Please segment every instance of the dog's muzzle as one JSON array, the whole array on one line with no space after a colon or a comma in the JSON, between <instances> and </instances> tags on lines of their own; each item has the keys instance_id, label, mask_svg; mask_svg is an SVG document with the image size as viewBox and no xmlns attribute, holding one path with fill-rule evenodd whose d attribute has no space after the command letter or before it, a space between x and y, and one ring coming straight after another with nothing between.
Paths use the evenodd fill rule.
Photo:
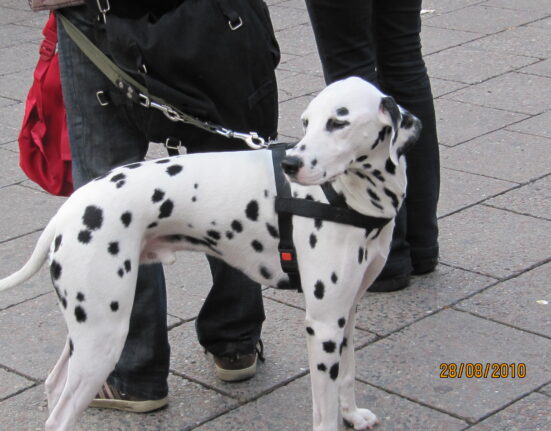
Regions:
<instances>
[{"instance_id":1,"label":"dog's muzzle","mask_svg":"<svg viewBox=\"0 0 551 431\"><path fill-rule=\"evenodd\" d=\"M296 175L300 168L304 166L303 160L299 157L295 156L287 156L282 160L281 165L283 170L287 175L292 176Z\"/></svg>"}]
</instances>

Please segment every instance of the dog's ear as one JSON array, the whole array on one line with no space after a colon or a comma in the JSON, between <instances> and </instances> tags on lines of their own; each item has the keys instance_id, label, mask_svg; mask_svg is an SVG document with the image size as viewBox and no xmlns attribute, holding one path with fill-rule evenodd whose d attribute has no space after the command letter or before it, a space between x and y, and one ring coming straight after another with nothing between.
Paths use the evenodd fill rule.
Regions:
<instances>
[{"instance_id":1,"label":"dog's ear","mask_svg":"<svg viewBox=\"0 0 551 431\"><path fill-rule=\"evenodd\" d=\"M398 136L399 124L401 117L400 109L392 96L386 96L381 99L378 114L379 119L384 125L391 127L391 133L389 146L390 160L396 165L398 165L398 157L396 145L396 141Z\"/></svg>"}]
</instances>

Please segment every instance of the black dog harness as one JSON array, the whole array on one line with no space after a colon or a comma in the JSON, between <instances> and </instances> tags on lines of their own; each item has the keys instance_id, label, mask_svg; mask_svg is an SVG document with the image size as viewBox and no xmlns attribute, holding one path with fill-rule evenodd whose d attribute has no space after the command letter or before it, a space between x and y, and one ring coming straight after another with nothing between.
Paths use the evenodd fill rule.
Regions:
<instances>
[{"instance_id":1,"label":"black dog harness","mask_svg":"<svg viewBox=\"0 0 551 431\"><path fill-rule=\"evenodd\" d=\"M288 274L290 283L289 288L302 291L296 252L292 237L293 230L292 219L294 215L350 225L366 229L366 237L373 229L382 229L391 219L368 216L360 213L348 207L343 196L339 195L329 183L324 183L321 187L329 203L327 204L311 200L292 197L290 186L285 177L280 163L285 156L285 150L289 147L284 144L269 146L272 153L272 157L276 187L275 210L278 215L280 264L284 272Z\"/></svg>"}]
</instances>

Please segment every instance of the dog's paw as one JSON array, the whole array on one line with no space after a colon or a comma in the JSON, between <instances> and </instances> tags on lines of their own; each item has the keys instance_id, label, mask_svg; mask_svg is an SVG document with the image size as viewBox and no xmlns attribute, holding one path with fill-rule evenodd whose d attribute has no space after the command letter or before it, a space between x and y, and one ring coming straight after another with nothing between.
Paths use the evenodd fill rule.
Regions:
<instances>
[{"instance_id":1,"label":"dog's paw","mask_svg":"<svg viewBox=\"0 0 551 431\"><path fill-rule=\"evenodd\" d=\"M372 429L375 425L379 424L378 418L368 409L357 409L342 416L345 423L348 427L352 428L357 431L361 431L368 430Z\"/></svg>"}]
</instances>

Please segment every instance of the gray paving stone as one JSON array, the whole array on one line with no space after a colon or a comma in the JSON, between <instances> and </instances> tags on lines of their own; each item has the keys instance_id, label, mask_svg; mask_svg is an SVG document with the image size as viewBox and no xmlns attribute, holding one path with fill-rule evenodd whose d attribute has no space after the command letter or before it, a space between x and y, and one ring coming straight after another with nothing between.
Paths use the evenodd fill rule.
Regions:
<instances>
[{"instance_id":1,"label":"gray paving stone","mask_svg":"<svg viewBox=\"0 0 551 431\"><path fill-rule=\"evenodd\" d=\"M5 143L11 141L16 140L19 134L24 114L24 104L17 102L0 108L0 143Z\"/></svg>"},{"instance_id":2,"label":"gray paving stone","mask_svg":"<svg viewBox=\"0 0 551 431\"><path fill-rule=\"evenodd\" d=\"M515 182L522 183L541 177L549 172L549 139L535 136L502 130L500 130L473 140L443 152L441 156L442 166L458 170Z\"/></svg>"},{"instance_id":3,"label":"gray paving stone","mask_svg":"<svg viewBox=\"0 0 551 431\"><path fill-rule=\"evenodd\" d=\"M280 42L282 52L295 55L305 55L313 53L317 53L317 49L315 43L311 26L308 24L300 25L287 29L281 35L282 31L275 34Z\"/></svg>"},{"instance_id":4,"label":"gray paving stone","mask_svg":"<svg viewBox=\"0 0 551 431\"><path fill-rule=\"evenodd\" d=\"M6 74L13 73L28 69L31 69L35 67L38 59L38 52L39 46L35 43L21 43L17 45L17 50L11 49L10 47L0 48L0 58L2 58L2 62L0 64L0 74Z\"/></svg>"},{"instance_id":5,"label":"gray paving stone","mask_svg":"<svg viewBox=\"0 0 551 431\"><path fill-rule=\"evenodd\" d=\"M537 76L511 72L504 75L491 79L480 84L474 85L451 94L445 97L455 100L489 107L534 115L541 113L548 110L549 106L548 102L551 98L551 78Z\"/></svg>"},{"instance_id":6,"label":"gray paving stone","mask_svg":"<svg viewBox=\"0 0 551 431\"><path fill-rule=\"evenodd\" d=\"M309 376L305 376L275 391L260 399L239 408L198 428L197 431L253 430L260 431L293 431L310 429L312 425L312 407L310 401ZM411 402L399 397L358 382L356 386L359 407L368 407L377 415L381 422L376 429L382 431L396 431L415 430L436 431L452 431L464 429L466 423L447 415ZM340 422L339 431L350 430Z\"/></svg>"},{"instance_id":7,"label":"gray paving stone","mask_svg":"<svg viewBox=\"0 0 551 431\"><path fill-rule=\"evenodd\" d=\"M483 3L487 6L502 7L507 9L526 10L546 11L551 14L551 6L549 2L545 0L524 0L520 2L513 1L507 0L489 0Z\"/></svg>"},{"instance_id":8,"label":"gray paving stone","mask_svg":"<svg viewBox=\"0 0 551 431\"><path fill-rule=\"evenodd\" d=\"M382 388L472 421L476 421L508 404L513 399L532 391L551 378L551 340L537 336L454 310L445 310L426 318L395 334L369 345L360 351L357 357L358 378ZM525 363L527 368L526 378L500 378L441 378L441 363L493 363Z\"/></svg>"},{"instance_id":9,"label":"gray paving stone","mask_svg":"<svg viewBox=\"0 0 551 431\"><path fill-rule=\"evenodd\" d=\"M39 29L15 24L8 24L0 27L0 48L19 45L22 42L36 42L41 41L43 37ZM36 61L38 61L38 55L36 55Z\"/></svg>"},{"instance_id":10,"label":"gray paving stone","mask_svg":"<svg viewBox=\"0 0 551 431\"><path fill-rule=\"evenodd\" d=\"M438 216L443 217L470 205L474 204L518 185L517 184L501 180L490 178L480 175L472 174L445 168L441 168L441 175L440 196L438 206Z\"/></svg>"},{"instance_id":11,"label":"gray paving stone","mask_svg":"<svg viewBox=\"0 0 551 431\"><path fill-rule=\"evenodd\" d=\"M530 215L551 220L551 175L547 177L489 200L487 204L501 208L512 210L518 213Z\"/></svg>"},{"instance_id":12,"label":"gray paving stone","mask_svg":"<svg viewBox=\"0 0 551 431\"><path fill-rule=\"evenodd\" d=\"M502 128L508 125L526 119L526 115L459 102L443 98L435 101L435 106L437 122L439 143L449 146L453 146L477 137Z\"/></svg>"},{"instance_id":13,"label":"gray paving stone","mask_svg":"<svg viewBox=\"0 0 551 431\"><path fill-rule=\"evenodd\" d=\"M280 104L280 109L279 132L284 135L298 139L303 136L302 124L300 120L301 115L307 107L310 102L313 98L313 96L303 96L291 100L285 101Z\"/></svg>"},{"instance_id":14,"label":"gray paving stone","mask_svg":"<svg viewBox=\"0 0 551 431\"><path fill-rule=\"evenodd\" d=\"M551 253L551 242L541 240L551 233L551 222L509 212L502 210L478 205L439 220L441 253L441 259L444 263L485 274L499 278L509 276L523 271L547 258Z\"/></svg>"},{"instance_id":15,"label":"gray paving stone","mask_svg":"<svg viewBox=\"0 0 551 431\"><path fill-rule=\"evenodd\" d=\"M314 75L305 73L280 70L278 74L279 99L280 103L292 99L303 96L312 94L325 87L325 83L323 77L319 75ZM290 114L285 111L281 114L290 120L295 122L296 118L290 118Z\"/></svg>"},{"instance_id":16,"label":"gray paving stone","mask_svg":"<svg viewBox=\"0 0 551 431\"><path fill-rule=\"evenodd\" d=\"M549 281L551 277L551 264L546 264L530 271L516 278L498 284L458 304L457 308L506 324L551 338L551 292L549 288ZM547 301L548 303L538 303L538 301Z\"/></svg>"},{"instance_id":17,"label":"gray paving stone","mask_svg":"<svg viewBox=\"0 0 551 431\"><path fill-rule=\"evenodd\" d=\"M422 50L426 60L429 54L462 44L481 37L481 35L476 33L456 30L443 29L438 27L430 27L430 20L427 25L423 25L421 32Z\"/></svg>"},{"instance_id":18,"label":"gray paving stone","mask_svg":"<svg viewBox=\"0 0 551 431\"><path fill-rule=\"evenodd\" d=\"M545 431L551 429L551 416L549 413L551 410L551 398L545 396L540 394L534 393L524 398L469 429L471 431L496 431L500 430L515 431Z\"/></svg>"},{"instance_id":19,"label":"gray paving stone","mask_svg":"<svg viewBox=\"0 0 551 431\"><path fill-rule=\"evenodd\" d=\"M0 400L6 399L19 391L21 391L26 388L32 387L35 383L14 373L7 371L3 369L0 369Z\"/></svg>"},{"instance_id":20,"label":"gray paving stone","mask_svg":"<svg viewBox=\"0 0 551 431\"><path fill-rule=\"evenodd\" d=\"M262 337L264 343L266 362L259 362L257 376L249 381L229 384L221 381L215 377L212 360L204 354L203 350L196 340L196 336L193 322L187 323L169 332L169 337L172 348L172 359L171 368L180 374L218 390L242 401L249 400L265 392L273 389L307 372L308 368L303 311L267 299L264 304L267 318L263 326ZM374 337L370 334L362 331L357 334L356 346L364 345Z\"/></svg>"},{"instance_id":21,"label":"gray paving stone","mask_svg":"<svg viewBox=\"0 0 551 431\"><path fill-rule=\"evenodd\" d=\"M36 233L6 242L0 244L0 278L3 278L21 268L31 255L40 234ZM0 293L0 310L10 306L38 296L53 291L51 280L47 266L46 264L38 273L25 283L6 291Z\"/></svg>"},{"instance_id":22,"label":"gray paving stone","mask_svg":"<svg viewBox=\"0 0 551 431\"><path fill-rule=\"evenodd\" d=\"M542 19L534 22L529 25L531 26L541 28L547 28L547 29L551 28L551 16L550 18Z\"/></svg>"},{"instance_id":23,"label":"gray paving stone","mask_svg":"<svg viewBox=\"0 0 551 431\"><path fill-rule=\"evenodd\" d=\"M406 326L417 320L448 306L453 303L495 282L492 278L485 277L440 265L434 273L424 276L413 277L411 285L406 290L382 294L369 291L359 303L357 318L357 326L363 329L372 331L382 336L388 334Z\"/></svg>"},{"instance_id":24,"label":"gray paving stone","mask_svg":"<svg viewBox=\"0 0 551 431\"><path fill-rule=\"evenodd\" d=\"M486 50L473 48L470 44L447 49L424 58L432 77L436 77L470 84L474 84L533 63L539 61L535 58L501 53L497 53ZM484 67L479 66L484 63Z\"/></svg>"},{"instance_id":25,"label":"gray paving stone","mask_svg":"<svg viewBox=\"0 0 551 431\"><path fill-rule=\"evenodd\" d=\"M551 78L551 60L547 59L535 64L526 67L519 70L519 72L537 75L546 77Z\"/></svg>"},{"instance_id":26,"label":"gray paving stone","mask_svg":"<svg viewBox=\"0 0 551 431\"><path fill-rule=\"evenodd\" d=\"M483 6L484 5L475 5L430 18L429 22L431 26L435 26L448 29L468 31L484 34L490 34L498 32L514 26L522 25L546 16L546 13L538 10L534 11L529 11L513 10ZM486 17L491 17L491 19L480 19L481 16Z\"/></svg>"},{"instance_id":27,"label":"gray paving stone","mask_svg":"<svg viewBox=\"0 0 551 431\"><path fill-rule=\"evenodd\" d=\"M44 428L44 424L47 417L47 404L43 384L34 388L25 391L0 403L0 413L2 416L2 425L6 430L15 431L42 431Z\"/></svg>"},{"instance_id":28,"label":"gray paving stone","mask_svg":"<svg viewBox=\"0 0 551 431\"><path fill-rule=\"evenodd\" d=\"M309 19L305 10L303 13L298 12L296 8L283 7L276 5L269 7L270 15L275 31L278 32L303 24L309 24ZM287 37L285 31L279 35L279 38L286 42Z\"/></svg>"},{"instance_id":29,"label":"gray paving stone","mask_svg":"<svg viewBox=\"0 0 551 431\"><path fill-rule=\"evenodd\" d=\"M319 59L319 56L316 52L299 56L288 56L283 58L279 68L289 71L312 75L319 78L317 81L322 84L315 89L319 90L325 86L323 79L323 73L321 63Z\"/></svg>"},{"instance_id":30,"label":"gray paving stone","mask_svg":"<svg viewBox=\"0 0 551 431\"><path fill-rule=\"evenodd\" d=\"M0 166L2 166L2 170L0 170L0 188L23 181L28 178L19 166L19 158L18 154L12 152L4 149L0 148Z\"/></svg>"},{"instance_id":31,"label":"gray paving stone","mask_svg":"<svg viewBox=\"0 0 551 431\"><path fill-rule=\"evenodd\" d=\"M476 4L483 2L480 0L464 0L460 1L454 0L426 0L422 2L423 9L434 10L434 14L437 15L450 12L456 10L464 8ZM429 16L433 14L429 14Z\"/></svg>"},{"instance_id":32,"label":"gray paving stone","mask_svg":"<svg viewBox=\"0 0 551 431\"><path fill-rule=\"evenodd\" d=\"M58 306L56 297L53 292L0 312L0 338L2 342L0 346L0 364L8 367L36 379L45 380L49 371L53 368L63 348L66 337L66 328Z\"/></svg>"},{"instance_id":33,"label":"gray paving stone","mask_svg":"<svg viewBox=\"0 0 551 431\"><path fill-rule=\"evenodd\" d=\"M518 123L512 124L506 127L509 130L535 135L542 136L551 139L551 127L548 125L551 124L551 111L548 111L541 114L527 119Z\"/></svg>"},{"instance_id":34,"label":"gray paving stone","mask_svg":"<svg viewBox=\"0 0 551 431\"><path fill-rule=\"evenodd\" d=\"M488 52L497 52L513 54L517 56L524 56L542 58L547 58L551 56L551 49L547 41L549 34L545 29L531 26L523 26L521 27L515 27L507 29L503 32L485 37L467 44L465 47L473 48ZM484 64L486 68L486 62Z\"/></svg>"},{"instance_id":35,"label":"gray paving stone","mask_svg":"<svg viewBox=\"0 0 551 431\"><path fill-rule=\"evenodd\" d=\"M430 69L429 73L431 84L433 97L438 98L444 95L458 90L462 88L466 88L467 84L462 83L458 82L440 79L431 76Z\"/></svg>"},{"instance_id":36,"label":"gray paving stone","mask_svg":"<svg viewBox=\"0 0 551 431\"><path fill-rule=\"evenodd\" d=\"M26 100L27 95L33 81L33 69L30 69L19 72L21 73L15 73L4 75L0 77L0 95L9 98L22 102ZM5 142L1 133L0 136L0 142Z\"/></svg>"},{"instance_id":37,"label":"gray paving stone","mask_svg":"<svg viewBox=\"0 0 551 431\"><path fill-rule=\"evenodd\" d=\"M0 189L0 213L3 217L0 227L0 241L4 241L45 227L47 223L56 212L59 207L64 202L65 198L57 197L21 186L9 186Z\"/></svg>"},{"instance_id":38,"label":"gray paving stone","mask_svg":"<svg viewBox=\"0 0 551 431\"><path fill-rule=\"evenodd\" d=\"M2 97L0 97L0 108L2 108L8 106L12 106L17 104L20 102L13 99Z\"/></svg>"},{"instance_id":39,"label":"gray paving stone","mask_svg":"<svg viewBox=\"0 0 551 431\"><path fill-rule=\"evenodd\" d=\"M551 396L551 383L543 387L540 391L540 392L549 396L550 398Z\"/></svg>"},{"instance_id":40,"label":"gray paving stone","mask_svg":"<svg viewBox=\"0 0 551 431\"><path fill-rule=\"evenodd\" d=\"M28 9L23 10L4 7L3 3L0 7L0 25L14 23L16 23L32 18L33 12Z\"/></svg>"}]
</instances>

